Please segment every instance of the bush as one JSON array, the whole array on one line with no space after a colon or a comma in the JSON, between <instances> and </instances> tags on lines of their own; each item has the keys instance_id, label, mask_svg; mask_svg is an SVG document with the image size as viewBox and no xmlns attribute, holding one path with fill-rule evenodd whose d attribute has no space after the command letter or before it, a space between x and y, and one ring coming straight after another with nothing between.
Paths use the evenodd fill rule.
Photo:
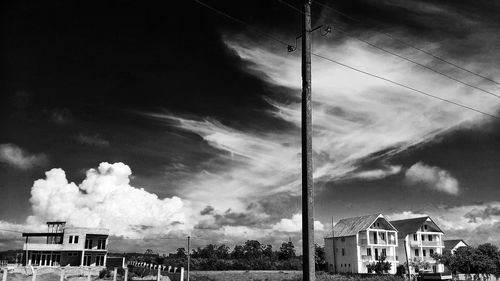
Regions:
<instances>
[{"instance_id":1,"label":"bush","mask_svg":"<svg viewBox=\"0 0 500 281\"><path fill-rule=\"evenodd\" d=\"M102 269L99 273L99 279L107 278L111 277L112 274L110 270L106 269Z\"/></svg>"}]
</instances>

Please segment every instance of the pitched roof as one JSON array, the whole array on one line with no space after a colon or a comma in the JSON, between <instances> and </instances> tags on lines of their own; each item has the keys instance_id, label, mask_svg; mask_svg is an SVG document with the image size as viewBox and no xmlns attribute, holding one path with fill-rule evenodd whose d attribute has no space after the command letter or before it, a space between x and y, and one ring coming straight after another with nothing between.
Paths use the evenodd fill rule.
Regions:
<instances>
[{"instance_id":1,"label":"pitched roof","mask_svg":"<svg viewBox=\"0 0 500 281\"><path fill-rule=\"evenodd\" d=\"M458 243L462 242L466 245L468 245L464 240L460 239L453 239L449 240L444 240L444 250L450 250L454 249L457 245Z\"/></svg>"},{"instance_id":2,"label":"pitched roof","mask_svg":"<svg viewBox=\"0 0 500 281\"><path fill-rule=\"evenodd\" d=\"M334 237L340 237L351 236L355 235L359 232L368 229L379 217L384 215L380 214L373 214L371 215L361 216L357 217L342 219L335 225L333 230L334 234Z\"/></svg>"},{"instance_id":3,"label":"pitched roof","mask_svg":"<svg viewBox=\"0 0 500 281\"><path fill-rule=\"evenodd\" d=\"M411 233L414 233L429 219L435 224L438 229L442 232L442 231L432 220L429 216L424 216L426 217L421 217L409 219L406 219L393 221L389 222L394 225L398 231L398 238L403 238L407 235Z\"/></svg>"}]
</instances>

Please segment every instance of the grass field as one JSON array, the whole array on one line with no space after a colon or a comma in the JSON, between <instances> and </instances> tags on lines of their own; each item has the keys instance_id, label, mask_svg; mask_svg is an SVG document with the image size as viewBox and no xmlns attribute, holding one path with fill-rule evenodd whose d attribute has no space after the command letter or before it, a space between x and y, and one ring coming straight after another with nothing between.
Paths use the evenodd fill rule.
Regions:
<instances>
[{"instance_id":1,"label":"grass field","mask_svg":"<svg viewBox=\"0 0 500 281\"><path fill-rule=\"evenodd\" d=\"M194 271L190 273L190 281L231 281L235 280L248 281L283 281L287 280L300 281L302 280L302 271L267 271ZM317 281L353 281L357 280L370 281L403 281L403 279L395 277L391 275L379 276L360 278L355 276L333 275L320 272L317 275Z\"/></svg>"}]
</instances>

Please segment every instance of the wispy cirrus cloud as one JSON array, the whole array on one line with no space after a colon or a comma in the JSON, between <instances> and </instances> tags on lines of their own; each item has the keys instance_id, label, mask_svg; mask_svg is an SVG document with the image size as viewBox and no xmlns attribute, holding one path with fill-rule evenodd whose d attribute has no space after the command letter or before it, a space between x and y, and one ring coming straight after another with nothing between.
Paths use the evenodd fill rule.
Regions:
<instances>
[{"instance_id":1,"label":"wispy cirrus cloud","mask_svg":"<svg viewBox=\"0 0 500 281\"><path fill-rule=\"evenodd\" d=\"M75 137L79 143L91 146L102 147L108 147L110 144L110 142L102 136L98 134L91 135L80 133Z\"/></svg>"},{"instance_id":2,"label":"wispy cirrus cloud","mask_svg":"<svg viewBox=\"0 0 500 281\"><path fill-rule=\"evenodd\" d=\"M42 153L38 154L32 154L15 144L9 143L4 144L0 144L0 162L6 163L14 167L21 169L28 169L32 168L36 166L40 166L44 165L49 161L46 155Z\"/></svg>"}]
</instances>

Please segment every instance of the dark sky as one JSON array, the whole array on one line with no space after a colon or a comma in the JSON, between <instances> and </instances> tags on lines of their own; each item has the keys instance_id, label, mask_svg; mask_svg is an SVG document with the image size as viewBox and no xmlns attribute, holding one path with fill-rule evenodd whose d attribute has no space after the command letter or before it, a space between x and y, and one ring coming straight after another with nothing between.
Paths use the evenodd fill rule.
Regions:
<instances>
[{"instance_id":1,"label":"dark sky","mask_svg":"<svg viewBox=\"0 0 500 281\"><path fill-rule=\"evenodd\" d=\"M65 219L74 224L110 224L101 217L110 212L121 223L112 233L130 233L130 237L149 235L178 235L197 231L206 236L233 242L242 236L275 242L292 234L298 237L295 215L301 213L298 190L300 145L297 101L300 94L300 53L286 53L286 47L262 35L263 31L288 42L300 33L300 14L277 1L225 1L205 0L208 4L252 25L254 30L223 17L194 1L4 1L0 10L0 90L2 94L0 126L0 224L8 228L35 225L46 219ZM332 219L380 212L396 218L427 214L443 223L450 236L499 242L500 218L500 123L491 118L355 74L323 60L313 59L313 96L315 103L316 211L320 238ZM384 32L499 82L500 4L490 1L321 1L345 15L313 3L313 25L331 24L334 32L326 37L314 35L315 52L498 116L500 100L391 56L344 35L337 28L498 95L500 85L464 72L383 35ZM124 175L130 179L130 190L121 193L148 198L137 202L137 221L130 223L123 217L130 216L109 205L112 187L125 188L118 179ZM80 185L73 197L63 197L68 186L43 173L55 168L64 170L68 181ZM92 181L88 170L104 162L124 162L133 174L121 173L123 167L103 168L94 176L106 179ZM160 225L150 219L160 210L175 213ZM96 221L82 220L69 210L88 211ZM31 194L35 179L45 183L41 193ZM481 229L481 238L468 232L473 228ZM179 206L168 200L179 197L183 206ZM286 1L299 9L300 1ZM12 244L0 242L0 247L7 248ZM139 196L131 190L145 189ZM209 205L212 211L199 213ZM70 202L70 209L60 202Z\"/></svg>"}]
</instances>

